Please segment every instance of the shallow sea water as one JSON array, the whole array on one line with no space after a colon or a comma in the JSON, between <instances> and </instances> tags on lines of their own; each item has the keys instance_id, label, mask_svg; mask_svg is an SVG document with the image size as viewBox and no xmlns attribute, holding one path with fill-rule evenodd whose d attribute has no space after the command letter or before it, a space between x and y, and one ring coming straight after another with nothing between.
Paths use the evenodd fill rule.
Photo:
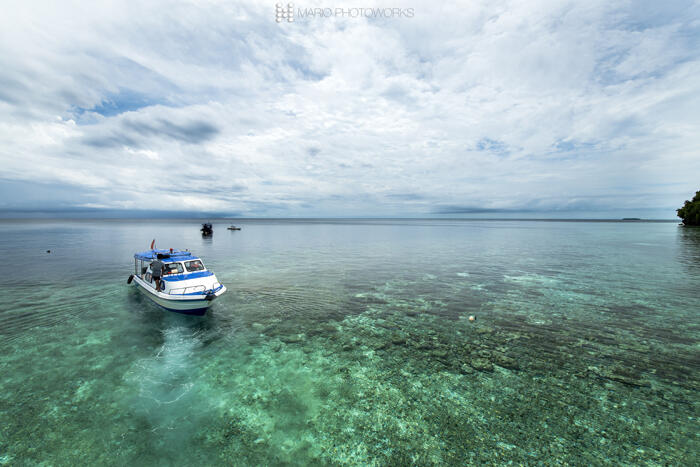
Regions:
<instances>
[{"instance_id":1,"label":"shallow sea water","mask_svg":"<svg viewBox=\"0 0 700 467\"><path fill-rule=\"evenodd\" d=\"M0 311L0 465L381 465L556 464L699 465L700 442L698 424L700 365L700 229L678 227L675 223L400 220L279 221L235 220L244 230L230 232L223 221L215 222L213 239L202 239L195 221L0 221L0 292L5 304ZM146 249L154 236L159 247L191 248L229 289L203 318L183 316L161 310L125 281L133 269L133 252Z\"/></svg>"}]
</instances>

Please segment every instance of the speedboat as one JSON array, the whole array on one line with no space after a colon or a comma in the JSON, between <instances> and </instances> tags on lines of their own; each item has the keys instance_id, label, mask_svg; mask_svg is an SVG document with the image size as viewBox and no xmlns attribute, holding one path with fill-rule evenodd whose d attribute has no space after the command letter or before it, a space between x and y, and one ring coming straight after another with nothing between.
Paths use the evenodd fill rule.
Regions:
<instances>
[{"instance_id":1,"label":"speedboat","mask_svg":"<svg viewBox=\"0 0 700 467\"><path fill-rule=\"evenodd\" d=\"M237 227L233 225L232 225L227 228L229 230L235 231L236 230L241 230L241 227Z\"/></svg>"},{"instance_id":2,"label":"speedboat","mask_svg":"<svg viewBox=\"0 0 700 467\"><path fill-rule=\"evenodd\" d=\"M219 282L215 275L205 267L201 259L187 250L183 251L152 249L134 254L134 274L129 276L127 283L135 283L146 296L165 309L175 312L193 315L204 315L213 302L227 290L225 286ZM160 290L156 290L156 284L152 276L151 263L157 259L164 263L160 284Z\"/></svg>"}]
</instances>

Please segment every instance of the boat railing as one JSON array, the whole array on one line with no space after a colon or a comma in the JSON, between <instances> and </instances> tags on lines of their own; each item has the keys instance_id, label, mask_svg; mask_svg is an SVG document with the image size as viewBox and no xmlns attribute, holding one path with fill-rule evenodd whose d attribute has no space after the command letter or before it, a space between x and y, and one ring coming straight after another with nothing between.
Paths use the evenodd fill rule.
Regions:
<instances>
[{"instance_id":1,"label":"boat railing","mask_svg":"<svg viewBox=\"0 0 700 467\"><path fill-rule=\"evenodd\" d=\"M202 293L207 289L204 285L199 285L197 286L192 286L183 288L171 289L168 294L175 295L184 295Z\"/></svg>"}]
</instances>

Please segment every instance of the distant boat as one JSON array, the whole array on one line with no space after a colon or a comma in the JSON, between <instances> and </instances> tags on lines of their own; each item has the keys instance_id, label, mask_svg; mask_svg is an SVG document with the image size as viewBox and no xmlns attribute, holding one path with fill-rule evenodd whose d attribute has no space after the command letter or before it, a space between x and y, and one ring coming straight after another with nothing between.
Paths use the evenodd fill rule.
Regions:
<instances>
[{"instance_id":1,"label":"distant boat","mask_svg":"<svg viewBox=\"0 0 700 467\"><path fill-rule=\"evenodd\" d=\"M203 223L202 226L201 231L203 236L211 236L213 233L213 227L211 223Z\"/></svg>"},{"instance_id":2,"label":"distant boat","mask_svg":"<svg viewBox=\"0 0 700 467\"><path fill-rule=\"evenodd\" d=\"M643 219L640 218L622 218L623 221L639 221Z\"/></svg>"},{"instance_id":3,"label":"distant boat","mask_svg":"<svg viewBox=\"0 0 700 467\"><path fill-rule=\"evenodd\" d=\"M241 227L237 227L232 225L227 228L229 230L241 230Z\"/></svg>"}]
</instances>

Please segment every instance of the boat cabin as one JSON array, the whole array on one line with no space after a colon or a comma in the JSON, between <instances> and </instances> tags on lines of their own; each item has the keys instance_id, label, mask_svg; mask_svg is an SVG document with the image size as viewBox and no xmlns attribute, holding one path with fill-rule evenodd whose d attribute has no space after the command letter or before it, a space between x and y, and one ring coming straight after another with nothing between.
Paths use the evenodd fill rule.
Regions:
<instances>
[{"instance_id":1,"label":"boat cabin","mask_svg":"<svg viewBox=\"0 0 700 467\"><path fill-rule=\"evenodd\" d=\"M173 295L190 295L203 294L209 291L215 291L221 288L213 273L207 270L201 259L193 255L188 251L171 250L152 250L135 254L134 259L135 275L142 279L145 283L155 289L155 281L152 276L151 263L157 259L164 263L160 284L160 292Z\"/></svg>"}]
</instances>

